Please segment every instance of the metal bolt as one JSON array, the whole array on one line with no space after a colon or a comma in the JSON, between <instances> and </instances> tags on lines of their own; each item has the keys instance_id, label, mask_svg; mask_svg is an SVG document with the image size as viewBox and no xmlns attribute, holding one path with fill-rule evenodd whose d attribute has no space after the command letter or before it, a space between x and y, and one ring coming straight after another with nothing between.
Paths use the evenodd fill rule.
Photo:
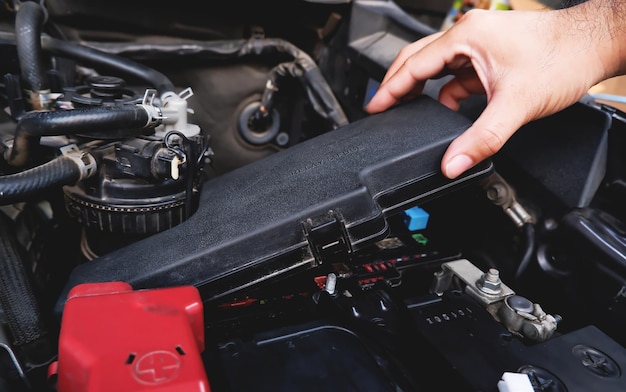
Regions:
<instances>
[{"instance_id":1,"label":"metal bolt","mask_svg":"<svg viewBox=\"0 0 626 392\"><path fill-rule=\"evenodd\" d=\"M324 289L327 293L331 295L335 295L336 293L336 283L337 279L336 274L332 273L328 273Z\"/></svg>"},{"instance_id":2,"label":"metal bolt","mask_svg":"<svg viewBox=\"0 0 626 392\"><path fill-rule=\"evenodd\" d=\"M499 276L499 272L497 269L493 268L489 269L485 277L485 280L489 282L498 282L498 284L500 280Z\"/></svg>"},{"instance_id":3,"label":"metal bolt","mask_svg":"<svg viewBox=\"0 0 626 392\"><path fill-rule=\"evenodd\" d=\"M499 277L499 270L492 268L488 270L488 272L483 274L476 284L479 290L487 294L492 295L496 295L501 293L501 281Z\"/></svg>"}]
</instances>

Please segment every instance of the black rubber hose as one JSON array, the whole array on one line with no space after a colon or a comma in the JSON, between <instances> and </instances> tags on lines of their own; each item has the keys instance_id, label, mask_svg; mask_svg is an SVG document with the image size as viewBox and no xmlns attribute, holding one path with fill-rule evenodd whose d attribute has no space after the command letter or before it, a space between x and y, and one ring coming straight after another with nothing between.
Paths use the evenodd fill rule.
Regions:
<instances>
[{"instance_id":1,"label":"black rubber hose","mask_svg":"<svg viewBox=\"0 0 626 392\"><path fill-rule=\"evenodd\" d=\"M64 185L74 185L81 179L81 169L72 158L61 156L53 160L44 164L16 174L0 176L0 205L8 205L27 200L29 198Z\"/></svg>"},{"instance_id":2,"label":"black rubber hose","mask_svg":"<svg viewBox=\"0 0 626 392\"><path fill-rule=\"evenodd\" d=\"M38 144L40 136L49 136L96 133L105 131L121 129L143 128L150 125L151 117L146 109L139 105L124 105L111 107L95 107L45 112L31 112L24 115L18 122L12 147L5 152L5 158L8 163L14 166L22 166L28 163L31 147Z\"/></svg>"},{"instance_id":3,"label":"black rubber hose","mask_svg":"<svg viewBox=\"0 0 626 392\"><path fill-rule=\"evenodd\" d=\"M158 91L161 95L165 93L174 91L175 87L168 77L154 69L126 58L72 42L60 40L48 37L42 37L42 48L51 53L60 57L66 57L96 67L104 67L121 72L145 82Z\"/></svg>"},{"instance_id":4,"label":"black rubber hose","mask_svg":"<svg viewBox=\"0 0 626 392\"><path fill-rule=\"evenodd\" d=\"M28 87L32 92L36 92L49 89L48 83L44 69L42 55L41 37L45 16L43 8L40 4L31 1L27 1L20 4L17 10L15 23L16 37L16 43L19 63L23 80L27 83Z\"/></svg>"},{"instance_id":5,"label":"black rubber hose","mask_svg":"<svg viewBox=\"0 0 626 392\"><path fill-rule=\"evenodd\" d=\"M23 262L23 254L16 238L12 222L2 214L0 214L0 300L13 340L13 344L17 346L23 346L34 342L46 336L47 332L42 317L40 309L31 285L31 281Z\"/></svg>"},{"instance_id":6,"label":"black rubber hose","mask_svg":"<svg viewBox=\"0 0 626 392\"><path fill-rule=\"evenodd\" d=\"M281 39L259 39L255 38L247 40L233 40L204 42L196 41L184 41L177 43L158 44L152 43L139 44L133 43L104 43L88 42L84 44L112 54L123 55L129 57L147 59L157 59L164 54L180 56L199 56L205 58L218 60L236 58L247 56L272 55L284 55L290 57L298 68L300 73L299 77L304 84L308 95L318 113L332 121L336 128L347 124L348 120L342 108L316 63L308 54L291 43Z\"/></svg>"}]
</instances>

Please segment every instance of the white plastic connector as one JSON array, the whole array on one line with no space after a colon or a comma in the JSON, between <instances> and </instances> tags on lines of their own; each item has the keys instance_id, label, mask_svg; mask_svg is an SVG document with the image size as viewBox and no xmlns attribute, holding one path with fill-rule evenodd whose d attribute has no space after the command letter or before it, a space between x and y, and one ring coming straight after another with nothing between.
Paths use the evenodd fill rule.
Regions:
<instances>
[{"instance_id":1,"label":"white plastic connector","mask_svg":"<svg viewBox=\"0 0 626 392\"><path fill-rule=\"evenodd\" d=\"M163 102L162 109L163 121L163 125L156 128L156 136L162 137L170 131L175 130L182 133L187 137L197 136L200 132L200 128L198 125L188 123L188 116L189 110L187 101L193 94L192 89L188 88L177 95L173 93L165 94L161 98Z\"/></svg>"},{"instance_id":2,"label":"white plastic connector","mask_svg":"<svg viewBox=\"0 0 626 392\"><path fill-rule=\"evenodd\" d=\"M497 385L499 392L534 392L534 389L530 380L527 374L508 372L504 372L500 380Z\"/></svg>"},{"instance_id":3,"label":"white plastic connector","mask_svg":"<svg viewBox=\"0 0 626 392\"><path fill-rule=\"evenodd\" d=\"M180 176L180 172L179 167L186 162L186 159L181 159L177 156L176 156L172 159L171 164L170 171L170 175L173 180L178 180Z\"/></svg>"}]
</instances>

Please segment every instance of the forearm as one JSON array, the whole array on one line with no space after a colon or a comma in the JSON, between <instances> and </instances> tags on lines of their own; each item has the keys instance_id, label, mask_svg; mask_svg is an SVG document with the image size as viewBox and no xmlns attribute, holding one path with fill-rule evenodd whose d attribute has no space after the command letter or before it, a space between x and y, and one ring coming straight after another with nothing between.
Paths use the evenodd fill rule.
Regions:
<instances>
[{"instance_id":1,"label":"forearm","mask_svg":"<svg viewBox=\"0 0 626 392\"><path fill-rule=\"evenodd\" d=\"M617 59L613 60L618 64L615 72L613 76L624 74L626 74L626 0L614 0L609 2L614 10L612 24L612 41L615 42L615 48L614 55Z\"/></svg>"},{"instance_id":2,"label":"forearm","mask_svg":"<svg viewBox=\"0 0 626 392\"><path fill-rule=\"evenodd\" d=\"M567 37L589 45L595 53L595 59L588 54L581 56L580 61L598 64L595 69L599 72L596 76L596 82L618 75L626 74L626 0L589 0L578 5L557 11L560 26Z\"/></svg>"}]
</instances>

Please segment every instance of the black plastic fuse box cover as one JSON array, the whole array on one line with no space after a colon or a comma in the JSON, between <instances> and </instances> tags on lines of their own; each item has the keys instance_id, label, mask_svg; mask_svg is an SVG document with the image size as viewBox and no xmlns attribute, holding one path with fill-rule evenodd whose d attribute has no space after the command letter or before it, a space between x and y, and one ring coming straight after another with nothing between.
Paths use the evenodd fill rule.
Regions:
<instances>
[{"instance_id":1,"label":"black plastic fuse box cover","mask_svg":"<svg viewBox=\"0 0 626 392\"><path fill-rule=\"evenodd\" d=\"M489 174L493 169L491 161L485 161L453 180L445 178L440 171L441 158L448 144L471 124L467 118L447 108L428 96L421 97L378 114L372 115L316 137L208 181L203 186L197 211L187 220L177 226L100 257L75 268L57 305L57 311L61 311L69 288L81 283L108 281L125 281L136 289L188 285L199 287L205 301L220 296L288 271L317 265L330 244L344 243L346 252L352 252L385 237L389 230L387 218L391 215Z\"/></svg>"}]
</instances>

